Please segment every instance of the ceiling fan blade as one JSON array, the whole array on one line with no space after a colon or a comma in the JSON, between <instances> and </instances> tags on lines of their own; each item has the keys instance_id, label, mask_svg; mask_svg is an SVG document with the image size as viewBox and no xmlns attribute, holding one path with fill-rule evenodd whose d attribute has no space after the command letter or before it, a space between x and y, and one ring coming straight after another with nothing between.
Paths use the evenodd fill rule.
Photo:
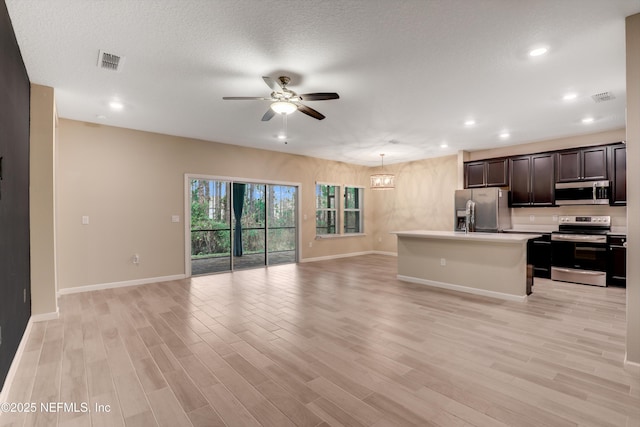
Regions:
<instances>
[{"instance_id":1,"label":"ceiling fan blade","mask_svg":"<svg viewBox=\"0 0 640 427\"><path fill-rule=\"evenodd\" d=\"M272 90L273 91L278 92L282 90L282 87L279 81L267 76L262 77L264 81Z\"/></svg>"},{"instance_id":2,"label":"ceiling fan blade","mask_svg":"<svg viewBox=\"0 0 640 427\"><path fill-rule=\"evenodd\" d=\"M326 117L317 111L305 105L301 104L296 104L299 111L309 116L319 120L322 120Z\"/></svg>"},{"instance_id":3,"label":"ceiling fan blade","mask_svg":"<svg viewBox=\"0 0 640 427\"><path fill-rule=\"evenodd\" d=\"M302 100L307 101L313 101L326 100L339 99L339 95L336 93L308 93L310 94L305 94L299 95Z\"/></svg>"},{"instance_id":4,"label":"ceiling fan blade","mask_svg":"<svg viewBox=\"0 0 640 427\"><path fill-rule=\"evenodd\" d=\"M226 100L271 100L271 98L259 97L224 97L221 99Z\"/></svg>"},{"instance_id":5,"label":"ceiling fan blade","mask_svg":"<svg viewBox=\"0 0 640 427\"><path fill-rule=\"evenodd\" d=\"M272 118L273 118L276 113L270 107L265 113L262 118L261 120L264 121L268 121Z\"/></svg>"}]
</instances>

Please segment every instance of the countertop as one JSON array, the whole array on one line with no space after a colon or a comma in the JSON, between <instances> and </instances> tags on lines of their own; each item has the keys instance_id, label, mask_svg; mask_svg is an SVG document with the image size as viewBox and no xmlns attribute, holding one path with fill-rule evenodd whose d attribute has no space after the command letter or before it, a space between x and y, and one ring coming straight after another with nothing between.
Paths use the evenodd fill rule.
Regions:
<instances>
[{"instance_id":1,"label":"countertop","mask_svg":"<svg viewBox=\"0 0 640 427\"><path fill-rule=\"evenodd\" d=\"M449 231L421 230L411 230L407 231L394 231L390 233L401 237L428 238L466 241L478 241L502 243L522 243L534 238L541 237L541 234L507 233L495 233L475 232L469 233Z\"/></svg>"},{"instance_id":2,"label":"countertop","mask_svg":"<svg viewBox=\"0 0 640 427\"><path fill-rule=\"evenodd\" d=\"M522 226L520 225L513 228L504 230L505 233L528 233L545 234L549 234L555 231L558 231L558 226L549 225L533 226Z\"/></svg>"}]
</instances>

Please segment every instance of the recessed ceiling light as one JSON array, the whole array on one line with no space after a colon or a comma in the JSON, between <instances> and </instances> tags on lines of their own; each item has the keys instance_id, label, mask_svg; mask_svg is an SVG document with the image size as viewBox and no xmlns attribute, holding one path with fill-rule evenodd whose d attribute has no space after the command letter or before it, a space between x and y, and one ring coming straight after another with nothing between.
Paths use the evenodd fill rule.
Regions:
<instances>
[{"instance_id":1,"label":"recessed ceiling light","mask_svg":"<svg viewBox=\"0 0 640 427\"><path fill-rule=\"evenodd\" d=\"M276 137L281 140L284 140L288 137L284 134L280 134Z\"/></svg>"},{"instance_id":2,"label":"recessed ceiling light","mask_svg":"<svg viewBox=\"0 0 640 427\"><path fill-rule=\"evenodd\" d=\"M475 120L471 119L464 122L465 127L466 126L472 126L476 124Z\"/></svg>"},{"instance_id":3,"label":"recessed ceiling light","mask_svg":"<svg viewBox=\"0 0 640 427\"><path fill-rule=\"evenodd\" d=\"M502 139L506 139L510 137L510 133L506 132L503 132L499 134L499 137Z\"/></svg>"},{"instance_id":4,"label":"recessed ceiling light","mask_svg":"<svg viewBox=\"0 0 640 427\"><path fill-rule=\"evenodd\" d=\"M118 101L112 101L109 103L109 107L113 110L122 110L124 107L123 103L122 103Z\"/></svg>"},{"instance_id":5,"label":"recessed ceiling light","mask_svg":"<svg viewBox=\"0 0 640 427\"><path fill-rule=\"evenodd\" d=\"M547 53L548 52L548 48L544 47L538 47L540 48L536 48L529 51L529 56L535 57L543 55Z\"/></svg>"},{"instance_id":6,"label":"recessed ceiling light","mask_svg":"<svg viewBox=\"0 0 640 427\"><path fill-rule=\"evenodd\" d=\"M577 94L575 93L568 93L563 96L563 100L568 101L573 100L577 98Z\"/></svg>"},{"instance_id":7,"label":"recessed ceiling light","mask_svg":"<svg viewBox=\"0 0 640 427\"><path fill-rule=\"evenodd\" d=\"M448 148L448 144L446 143L441 143L440 146L442 148Z\"/></svg>"},{"instance_id":8,"label":"recessed ceiling light","mask_svg":"<svg viewBox=\"0 0 640 427\"><path fill-rule=\"evenodd\" d=\"M95 118L102 120L106 119L107 117L107 116L100 114L95 116L97 117Z\"/></svg>"},{"instance_id":9,"label":"recessed ceiling light","mask_svg":"<svg viewBox=\"0 0 640 427\"><path fill-rule=\"evenodd\" d=\"M582 123L587 124L591 123L595 120L594 119L593 117L587 117L582 119Z\"/></svg>"}]
</instances>

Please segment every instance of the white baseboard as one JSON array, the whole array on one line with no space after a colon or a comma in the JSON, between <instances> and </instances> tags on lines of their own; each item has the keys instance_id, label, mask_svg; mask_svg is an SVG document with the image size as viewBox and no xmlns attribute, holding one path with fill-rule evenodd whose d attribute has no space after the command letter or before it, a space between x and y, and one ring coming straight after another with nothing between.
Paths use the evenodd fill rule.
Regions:
<instances>
[{"instance_id":1,"label":"white baseboard","mask_svg":"<svg viewBox=\"0 0 640 427\"><path fill-rule=\"evenodd\" d=\"M373 251L372 253L374 254L381 255L397 257L397 252L393 252L379 251Z\"/></svg>"},{"instance_id":2,"label":"white baseboard","mask_svg":"<svg viewBox=\"0 0 640 427\"><path fill-rule=\"evenodd\" d=\"M148 284L176 280L181 280L186 278L186 274L181 274L179 275L167 276L151 278L138 279L129 281L115 282L100 284L90 285L68 288L59 289L57 293L58 296L62 295L108 289Z\"/></svg>"},{"instance_id":3,"label":"white baseboard","mask_svg":"<svg viewBox=\"0 0 640 427\"><path fill-rule=\"evenodd\" d=\"M485 296L511 301L524 302L528 299L526 295L521 296L486 290L459 285L423 279L407 276L397 275L397 279L403 281L451 290Z\"/></svg>"},{"instance_id":4,"label":"white baseboard","mask_svg":"<svg viewBox=\"0 0 640 427\"><path fill-rule=\"evenodd\" d=\"M627 358L627 354L625 351L624 365L624 369L634 373L637 375L640 375L640 363L629 361Z\"/></svg>"},{"instance_id":5,"label":"white baseboard","mask_svg":"<svg viewBox=\"0 0 640 427\"><path fill-rule=\"evenodd\" d=\"M33 315L29 320L26 327L16 352L14 356L2 388L0 392L0 403L8 402L10 388L12 384L28 339L32 327L33 319ZM0 417L2 416L3 412L0 410Z\"/></svg>"},{"instance_id":6,"label":"white baseboard","mask_svg":"<svg viewBox=\"0 0 640 427\"><path fill-rule=\"evenodd\" d=\"M309 258L305 258L300 260L299 262L302 263L322 261L329 260L345 258L350 257L366 255L373 254L373 251L365 251L363 252L357 252L345 254L341 254L321 257Z\"/></svg>"},{"instance_id":7,"label":"white baseboard","mask_svg":"<svg viewBox=\"0 0 640 427\"><path fill-rule=\"evenodd\" d=\"M59 318L59 309L56 309L56 312L45 313L34 315L31 316L30 321L33 322L40 322L44 321L55 320Z\"/></svg>"}]
</instances>

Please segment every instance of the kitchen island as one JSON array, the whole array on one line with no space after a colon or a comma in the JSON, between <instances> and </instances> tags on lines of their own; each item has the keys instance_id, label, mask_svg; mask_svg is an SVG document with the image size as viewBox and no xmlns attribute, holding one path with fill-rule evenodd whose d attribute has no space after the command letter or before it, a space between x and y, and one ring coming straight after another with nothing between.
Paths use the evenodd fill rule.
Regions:
<instances>
[{"instance_id":1,"label":"kitchen island","mask_svg":"<svg viewBox=\"0 0 640 427\"><path fill-rule=\"evenodd\" d=\"M501 233L472 233L420 230L391 232L398 236L398 279L410 282L515 301L524 301L530 292L533 280L532 267L527 265L527 241L542 236L538 234Z\"/></svg>"}]
</instances>

